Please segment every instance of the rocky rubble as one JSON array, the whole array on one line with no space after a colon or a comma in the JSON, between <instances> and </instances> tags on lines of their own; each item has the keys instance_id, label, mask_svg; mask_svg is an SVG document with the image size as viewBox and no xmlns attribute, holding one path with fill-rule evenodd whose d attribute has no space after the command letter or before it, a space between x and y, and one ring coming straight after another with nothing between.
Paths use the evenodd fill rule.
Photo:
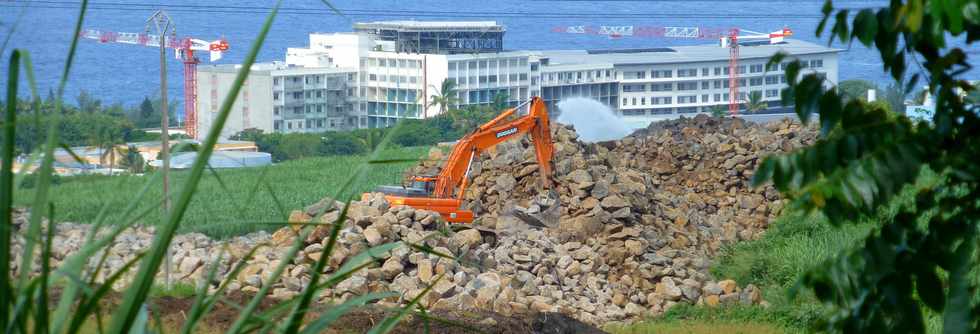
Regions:
<instances>
[{"instance_id":1,"label":"rocky rubble","mask_svg":"<svg viewBox=\"0 0 980 334\"><path fill-rule=\"evenodd\" d=\"M511 141L480 157L472 169L473 182L465 195L467 205L480 216L477 224L500 231L496 243L485 243L476 229L445 234L445 225L435 213L403 206L390 206L379 193L352 204L326 271L333 272L359 252L393 241L421 245L457 259L449 259L402 246L376 256L373 265L323 293L320 298L345 298L375 291L397 291L402 296L383 303L397 303L417 297L430 283L435 286L422 300L431 308L487 310L506 315L527 312L560 312L592 324L658 314L678 303L725 304L764 304L759 289L751 285L740 287L733 280L716 281L706 273L713 254L724 244L758 237L782 206L776 192L769 187L754 189L747 184L756 165L765 154L787 150L815 141L816 133L788 120L763 126L737 120L700 117L658 123L619 141L594 144L580 143L571 127L555 126L555 176L561 218L557 227L533 229L506 213L515 210L534 212L553 205L542 196L534 153L527 140ZM219 259L218 249L228 250L218 267L222 275L255 246L257 251L231 285L231 289L254 293L265 284L271 284L274 297L292 297L308 284L313 263L320 258L332 223L339 217L338 202L328 199L292 213L290 222L322 222L302 242L302 248L294 258L283 258L297 236L295 228L284 228L272 233L255 233L219 242L198 234L179 235L174 242L175 276L188 282L203 278L207 265ZM110 273L151 243L152 228L136 228L125 231L111 248L106 263ZM55 244L54 265L79 248L88 226L59 223ZM440 151L433 150L428 160L411 172L438 173ZM288 260L283 277L273 283L269 278L272 269Z\"/></svg>"}]
</instances>

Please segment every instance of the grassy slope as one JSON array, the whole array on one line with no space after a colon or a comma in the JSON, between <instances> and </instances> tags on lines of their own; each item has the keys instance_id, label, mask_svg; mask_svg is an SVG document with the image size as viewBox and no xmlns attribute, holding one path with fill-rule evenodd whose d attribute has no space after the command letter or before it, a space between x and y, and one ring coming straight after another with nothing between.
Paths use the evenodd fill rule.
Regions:
<instances>
[{"instance_id":1,"label":"grassy slope","mask_svg":"<svg viewBox=\"0 0 980 334\"><path fill-rule=\"evenodd\" d=\"M256 230L271 226L263 223L284 221L290 211L311 204L326 196L332 196L354 171L356 166L366 161L364 156L340 156L338 157L312 158L290 161L266 167L219 170L215 173L207 172L198 186L198 190L186 214L182 229L186 231L200 231L215 236L228 236ZM59 220L85 223L93 221L103 205L109 205L110 217L118 217L126 206L153 177L149 175L129 176L88 176L64 178L61 184L52 187L51 194ZM363 183L353 185L355 195L381 184L400 184L402 173L414 162L398 162L372 165ZM417 159L426 152L426 148L391 149L382 156L386 159ZM186 172L176 171L171 174L171 193L178 193L187 176ZM20 205L33 198L32 189L19 189L15 197ZM155 224L161 221L161 211L149 209L143 223ZM146 198L160 198L161 188L158 184L147 193ZM156 204L148 200L143 200L140 207L149 208Z\"/></svg>"},{"instance_id":2,"label":"grassy slope","mask_svg":"<svg viewBox=\"0 0 980 334\"><path fill-rule=\"evenodd\" d=\"M771 329L781 332L805 332L824 311L809 291L803 289L796 299L790 299L787 293L796 286L798 277L805 271L818 265L843 250L852 248L872 232L882 219L895 215L901 204L913 202L913 189L905 189L878 218L846 223L834 228L822 215L809 215L796 211L787 211L773 223L769 231L760 239L741 243L724 250L712 269L712 274L717 278L732 278L742 286L752 283L762 288L764 299L770 303L769 308L739 306L716 309L684 305L671 309L662 317L623 327L609 328L615 333L637 333L656 332L660 333L761 332ZM940 178L932 172L925 171L919 180L919 185L939 183ZM942 320L931 313L926 323L930 332L937 332Z\"/></svg>"}]
</instances>

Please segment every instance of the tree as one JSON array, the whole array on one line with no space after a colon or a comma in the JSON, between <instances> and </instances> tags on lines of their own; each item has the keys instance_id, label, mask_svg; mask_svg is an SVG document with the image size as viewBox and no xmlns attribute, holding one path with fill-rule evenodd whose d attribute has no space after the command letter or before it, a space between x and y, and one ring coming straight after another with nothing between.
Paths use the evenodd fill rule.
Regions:
<instances>
[{"instance_id":1,"label":"tree","mask_svg":"<svg viewBox=\"0 0 980 334\"><path fill-rule=\"evenodd\" d=\"M90 94L85 90L81 90L77 98L78 107L79 111L86 113L95 113L101 111L102 107L101 101Z\"/></svg>"},{"instance_id":2,"label":"tree","mask_svg":"<svg viewBox=\"0 0 980 334\"><path fill-rule=\"evenodd\" d=\"M285 136L279 146L283 159L297 159L318 156L318 148L321 142L320 136L314 134L298 133Z\"/></svg>"},{"instance_id":3,"label":"tree","mask_svg":"<svg viewBox=\"0 0 980 334\"><path fill-rule=\"evenodd\" d=\"M907 94L904 91L898 84L891 84L884 89L878 97L878 100L886 102L889 106L892 112L900 114L904 114L905 110L905 98Z\"/></svg>"},{"instance_id":4,"label":"tree","mask_svg":"<svg viewBox=\"0 0 980 334\"><path fill-rule=\"evenodd\" d=\"M820 329L833 332L924 333L923 307L942 317L944 333L976 333L980 311L977 301L978 233L980 218L980 166L975 162L980 150L980 106L964 104L957 94L958 89L973 90L973 86L958 77L970 68L967 51L945 42L950 37L964 42L968 49L980 38L980 15L975 1L894 0L887 7L862 9L855 13L847 9L835 10L830 0L825 3L817 34L821 35L831 20L830 43L836 38L845 44L855 41L880 51L884 69L909 92L923 78L936 101L932 122L911 123L906 117L896 117L859 99L847 98L844 89L825 89L824 79L812 73L798 79L802 66L797 60L788 64L785 73L791 94L784 94L784 105L793 104L800 119L805 122L818 112L821 137L814 145L793 152L764 158L755 174L752 183L770 182L795 206L825 215L835 226L866 217L879 220L880 225L853 249L844 250L837 256L803 274L800 282L832 309L820 323ZM937 172L939 181L920 184L921 173ZM892 201L903 190L912 195L912 200ZM780 63L786 56L778 53L769 64ZM906 77L910 62L917 62L914 73Z\"/></svg>"},{"instance_id":5,"label":"tree","mask_svg":"<svg viewBox=\"0 0 980 334\"><path fill-rule=\"evenodd\" d=\"M980 104L980 89L975 89L972 91L967 93L966 97L965 98L966 103L976 105Z\"/></svg>"},{"instance_id":6,"label":"tree","mask_svg":"<svg viewBox=\"0 0 980 334\"><path fill-rule=\"evenodd\" d=\"M748 101L746 101L746 108L749 113L753 113L757 112L762 111L768 108L768 104L763 99L761 91L751 91L748 96Z\"/></svg>"},{"instance_id":7,"label":"tree","mask_svg":"<svg viewBox=\"0 0 980 334\"><path fill-rule=\"evenodd\" d=\"M318 148L318 153L323 156L334 155L348 155L361 154L367 151L366 145L351 133L347 132L328 132L321 138L321 142Z\"/></svg>"},{"instance_id":8,"label":"tree","mask_svg":"<svg viewBox=\"0 0 980 334\"><path fill-rule=\"evenodd\" d=\"M873 82L857 79L843 80L838 86L839 93L846 100L861 99L867 101L867 92L870 90L877 90L877 86Z\"/></svg>"},{"instance_id":9,"label":"tree","mask_svg":"<svg viewBox=\"0 0 980 334\"><path fill-rule=\"evenodd\" d=\"M491 104L492 110L501 111L508 108L508 103L509 95L505 92L501 91L494 95L493 101Z\"/></svg>"},{"instance_id":10,"label":"tree","mask_svg":"<svg viewBox=\"0 0 980 334\"><path fill-rule=\"evenodd\" d=\"M150 119L152 118L155 112L153 102L149 98L145 96L139 107L138 114L137 113L139 121Z\"/></svg>"},{"instance_id":11,"label":"tree","mask_svg":"<svg viewBox=\"0 0 980 334\"><path fill-rule=\"evenodd\" d=\"M458 100L456 90L456 82L448 78L443 80L440 87L438 88L436 93L431 95L427 107L438 106L441 113L446 113L450 107L458 103Z\"/></svg>"},{"instance_id":12,"label":"tree","mask_svg":"<svg viewBox=\"0 0 980 334\"><path fill-rule=\"evenodd\" d=\"M145 160L139 152L138 148L133 145L129 145L124 151L122 157L120 161L120 167L126 168L129 172L134 174L143 173L145 169Z\"/></svg>"}]
</instances>

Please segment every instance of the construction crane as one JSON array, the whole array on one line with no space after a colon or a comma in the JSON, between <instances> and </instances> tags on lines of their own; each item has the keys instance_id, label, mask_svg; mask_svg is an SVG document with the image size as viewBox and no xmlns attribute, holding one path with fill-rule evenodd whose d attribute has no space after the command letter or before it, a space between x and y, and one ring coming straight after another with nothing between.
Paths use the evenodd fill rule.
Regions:
<instances>
[{"instance_id":1,"label":"construction crane","mask_svg":"<svg viewBox=\"0 0 980 334\"><path fill-rule=\"evenodd\" d=\"M197 64L201 63L194 51L206 51L210 53L210 61L213 62L221 59L223 55L229 48L228 42L223 38L210 42L195 38L170 36L165 43L165 48L175 49L175 57L183 61L184 83L184 109L186 134L192 138L197 139ZM81 32L79 37L95 40L101 43L116 43L137 45L160 48L160 36L143 33L127 33L89 29Z\"/></svg>"},{"instance_id":2,"label":"construction crane","mask_svg":"<svg viewBox=\"0 0 980 334\"><path fill-rule=\"evenodd\" d=\"M678 27L644 26L625 25L621 26L560 26L553 28L551 32L586 35L596 35L605 36L611 39L617 39L625 37L683 38L688 39L716 39L720 41L720 46L730 50L729 69L729 113L734 116L738 111L742 102L738 97L739 82L738 77L739 46L754 44L775 44L783 42L784 38L792 36L792 30L786 27L778 31L763 33L735 28Z\"/></svg>"}]
</instances>

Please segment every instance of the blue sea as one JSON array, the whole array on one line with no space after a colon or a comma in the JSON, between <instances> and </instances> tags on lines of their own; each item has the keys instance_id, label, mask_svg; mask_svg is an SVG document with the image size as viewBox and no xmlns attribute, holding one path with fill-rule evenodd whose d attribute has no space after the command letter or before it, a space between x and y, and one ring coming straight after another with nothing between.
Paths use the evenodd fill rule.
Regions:
<instances>
[{"instance_id":1,"label":"blue sea","mask_svg":"<svg viewBox=\"0 0 980 334\"><path fill-rule=\"evenodd\" d=\"M283 60L287 47L306 47L310 32L349 32L352 22L386 20L494 20L506 25L504 48L509 49L596 49L641 48L713 43L717 41L632 37L613 39L600 36L553 33L554 28L568 26L696 26L714 28L737 28L763 32L789 27L795 31L795 38L826 44L827 38L815 36L823 0L773 1L764 0L692 1L675 0L591 1L580 0L538 1L499 0L376 1L330 0L329 4L316 0L285 0L259 56L259 61ZM274 2L253 0L235 1L152 0L144 2L133 0L92 0L82 27L123 32L143 32L149 15L159 8L166 10L176 25L177 34L207 40L226 38L232 47L220 63L239 63L244 58ZM28 49L34 62L39 91L43 96L59 82L78 13L79 2L68 0L0 0L0 43L9 38L0 70L6 79L10 48ZM64 96L72 102L82 89L106 103L138 104L145 96L159 96L159 57L156 49L134 45L102 44L92 40L80 40ZM885 86L893 81L882 70L878 53L859 44L850 45L835 43L834 47L845 49L841 54L840 79L870 79ZM182 100L182 63L170 53L168 57L169 97ZM837 7L858 8L885 6L887 1L852 1L834 1ZM977 79L980 74L975 68L969 75Z\"/></svg>"}]
</instances>

